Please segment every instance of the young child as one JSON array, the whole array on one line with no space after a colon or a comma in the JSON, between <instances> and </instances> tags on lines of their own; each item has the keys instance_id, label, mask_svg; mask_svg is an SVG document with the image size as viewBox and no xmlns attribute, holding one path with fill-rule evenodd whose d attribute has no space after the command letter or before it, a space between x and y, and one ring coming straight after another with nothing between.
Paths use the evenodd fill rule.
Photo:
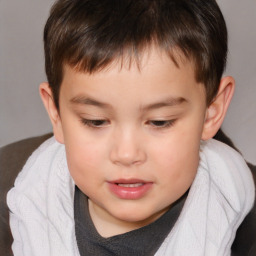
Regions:
<instances>
[{"instance_id":1,"label":"young child","mask_svg":"<svg viewBox=\"0 0 256 256\"><path fill-rule=\"evenodd\" d=\"M8 203L10 210L10 221L14 242L12 248L15 255L33 256L60 255L141 255L196 255L228 255L238 227L253 205L254 197L254 186L250 172L241 156L226 145L211 139L220 128L234 91L234 81L232 77L222 77L226 62L227 46L227 33L224 19L215 1L191 0L58 0L52 8L44 33L46 70L48 82L40 84L40 94L52 123L54 136L43 144L33 153L15 182L15 186L8 194Z\"/></svg>"}]
</instances>

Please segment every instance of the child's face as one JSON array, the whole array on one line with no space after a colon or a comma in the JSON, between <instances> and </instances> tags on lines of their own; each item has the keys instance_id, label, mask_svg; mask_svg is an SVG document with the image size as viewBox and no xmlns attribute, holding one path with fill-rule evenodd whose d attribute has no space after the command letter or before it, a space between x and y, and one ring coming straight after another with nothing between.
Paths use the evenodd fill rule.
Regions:
<instances>
[{"instance_id":1,"label":"child's face","mask_svg":"<svg viewBox=\"0 0 256 256\"><path fill-rule=\"evenodd\" d=\"M66 147L67 159L70 172L76 184L90 199L89 209L93 220L97 223L106 222L125 226L124 231L128 231L152 222L168 210L170 206L186 192L192 183L197 171L199 159L199 147L204 123L206 108L204 86L195 81L193 66L190 62L180 62L178 69L167 56L159 54L156 50L152 50L151 54L143 59L140 71L135 63L129 70L126 66L122 68L117 64L105 70L91 75L84 73L78 73L66 65L60 92L60 128L55 129L56 136Z\"/></svg>"}]
</instances>

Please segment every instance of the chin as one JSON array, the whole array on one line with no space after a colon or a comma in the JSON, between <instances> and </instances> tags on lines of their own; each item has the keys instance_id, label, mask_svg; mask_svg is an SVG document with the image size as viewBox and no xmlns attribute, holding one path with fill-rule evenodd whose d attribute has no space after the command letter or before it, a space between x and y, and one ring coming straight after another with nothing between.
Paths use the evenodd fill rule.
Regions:
<instances>
[{"instance_id":1,"label":"chin","mask_svg":"<svg viewBox=\"0 0 256 256\"><path fill-rule=\"evenodd\" d=\"M115 218L116 218L123 222L132 223L137 224L139 227L147 225L153 222L161 216L168 210L166 209L159 212L145 211L145 209L139 209L133 208L127 209L123 208L123 211L115 214Z\"/></svg>"}]
</instances>

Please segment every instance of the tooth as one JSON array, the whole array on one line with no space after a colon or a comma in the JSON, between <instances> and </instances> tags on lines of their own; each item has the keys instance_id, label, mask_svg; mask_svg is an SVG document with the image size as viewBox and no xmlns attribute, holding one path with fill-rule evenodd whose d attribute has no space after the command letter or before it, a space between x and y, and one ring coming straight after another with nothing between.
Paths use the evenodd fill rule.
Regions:
<instances>
[{"instance_id":1,"label":"tooth","mask_svg":"<svg viewBox=\"0 0 256 256\"><path fill-rule=\"evenodd\" d=\"M125 184L119 183L118 186L125 187L130 187L130 188L142 186L144 184L142 183L137 183L129 184Z\"/></svg>"}]
</instances>

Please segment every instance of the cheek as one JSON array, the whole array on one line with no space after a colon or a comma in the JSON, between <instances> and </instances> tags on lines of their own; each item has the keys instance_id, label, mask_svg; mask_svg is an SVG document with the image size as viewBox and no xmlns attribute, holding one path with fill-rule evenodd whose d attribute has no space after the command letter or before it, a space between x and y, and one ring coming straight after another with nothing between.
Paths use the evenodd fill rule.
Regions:
<instances>
[{"instance_id":1,"label":"cheek","mask_svg":"<svg viewBox=\"0 0 256 256\"><path fill-rule=\"evenodd\" d=\"M65 141L65 145L67 157L68 164L71 172L84 172L88 169L94 168L102 157L102 152L104 147L100 146L98 141L87 131L85 129L82 125L76 121L78 120L72 120L66 123L64 133Z\"/></svg>"},{"instance_id":2,"label":"cheek","mask_svg":"<svg viewBox=\"0 0 256 256\"><path fill-rule=\"evenodd\" d=\"M176 184L183 183L189 183L194 177L196 173L198 167L199 159L199 155L200 139L195 135L186 135L185 133L181 133L180 136L171 136L169 140L163 141L158 148L155 147L151 155L155 155L155 163L161 168L162 172L163 179L174 181Z\"/></svg>"},{"instance_id":3,"label":"cheek","mask_svg":"<svg viewBox=\"0 0 256 256\"><path fill-rule=\"evenodd\" d=\"M102 153L99 149L101 148L94 145L96 144L80 141L82 140L76 141L73 140L71 144L67 143L66 144L66 150L68 166L70 171L71 176L72 176L76 183L81 183L82 179L83 181L88 180L92 180L93 176L97 176L95 174L99 173L101 169L99 165L99 164L103 162L103 158Z\"/></svg>"}]
</instances>

